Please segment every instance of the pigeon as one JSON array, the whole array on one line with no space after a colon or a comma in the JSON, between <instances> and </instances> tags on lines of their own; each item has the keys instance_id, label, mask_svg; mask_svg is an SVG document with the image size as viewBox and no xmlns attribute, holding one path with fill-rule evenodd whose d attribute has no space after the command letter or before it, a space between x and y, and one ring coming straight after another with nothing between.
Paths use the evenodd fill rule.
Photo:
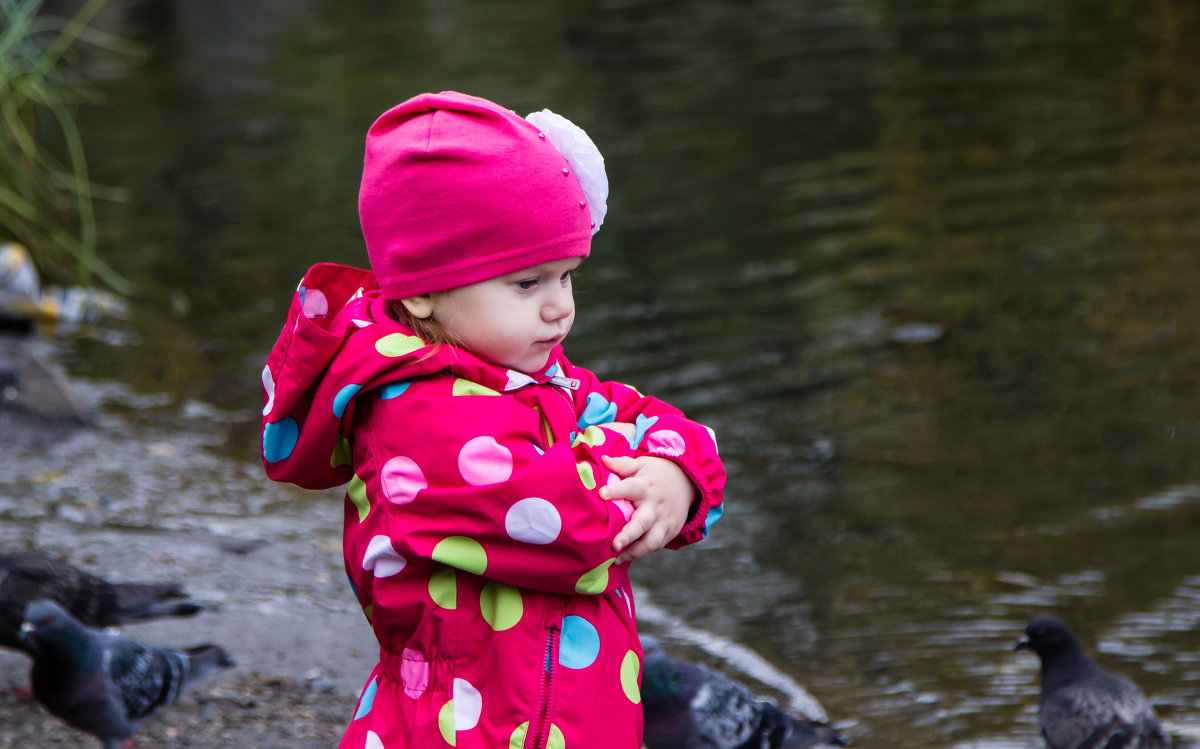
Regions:
<instances>
[{"instance_id":1,"label":"pigeon","mask_svg":"<svg viewBox=\"0 0 1200 749\"><path fill-rule=\"evenodd\" d=\"M95 627L115 626L127 622L172 616L191 616L202 610L200 604L190 601L179 583L113 583L43 553L36 552L0 553L0 645L23 650L19 632L27 604L39 599L56 600L85 625Z\"/></svg>"},{"instance_id":2,"label":"pigeon","mask_svg":"<svg viewBox=\"0 0 1200 749\"><path fill-rule=\"evenodd\" d=\"M31 681L34 698L51 713L71 725L98 737L106 749L119 749L123 741L133 736L143 719L160 707L173 703L183 691L203 677L234 664L230 656L218 646L207 644L183 650L163 648L139 642L120 635L83 626L55 601L41 600L29 604L20 630L32 657Z\"/></svg>"},{"instance_id":3,"label":"pigeon","mask_svg":"<svg viewBox=\"0 0 1200 749\"><path fill-rule=\"evenodd\" d=\"M1106 671L1090 658L1064 622L1053 616L1041 616L1030 621L1015 648L1033 650L1041 660L1041 687L1039 699L1039 714L1042 733L1050 749L1169 749L1172 744L1141 689L1126 677Z\"/></svg>"},{"instance_id":4,"label":"pigeon","mask_svg":"<svg viewBox=\"0 0 1200 749\"><path fill-rule=\"evenodd\" d=\"M665 653L655 637L641 635L644 657L641 694L644 714L644 743L648 749L796 749L831 744L845 747L847 741L829 724L786 714L770 700L756 696L747 686L703 665L673 658Z\"/></svg>"}]
</instances>

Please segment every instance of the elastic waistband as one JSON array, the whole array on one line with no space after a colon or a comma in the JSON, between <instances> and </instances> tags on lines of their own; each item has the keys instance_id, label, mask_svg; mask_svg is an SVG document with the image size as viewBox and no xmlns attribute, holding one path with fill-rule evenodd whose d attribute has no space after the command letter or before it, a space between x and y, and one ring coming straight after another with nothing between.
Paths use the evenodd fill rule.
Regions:
<instances>
[{"instance_id":1,"label":"elastic waistband","mask_svg":"<svg viewBox=\"0 0 1200 749\"><path fill-rule=\"evenodd\" d=\"M451 671L446 659L437 657L429 658L415 650L405 649L399 654L381 648L379 658L379 672L382 677L396 682L409 698L417 699L423 696L449 697L448 681L444 676Z\"/></svg>"}]
</instances>

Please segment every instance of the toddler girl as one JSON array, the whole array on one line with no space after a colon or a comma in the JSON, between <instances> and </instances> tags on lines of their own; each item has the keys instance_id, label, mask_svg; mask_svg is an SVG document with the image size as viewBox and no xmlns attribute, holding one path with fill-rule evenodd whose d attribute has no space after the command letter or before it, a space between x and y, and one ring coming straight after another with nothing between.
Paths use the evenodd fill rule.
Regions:
<instances>
[{"instance_id":1,"label":"toddler girl","mask_svg":"<svg viewBox=\"0 0 1200 749\"><path fill-rule=\"evenodd\" d=\"M590 250L591 236L602 220L607 188L601 157L583 131L547 110L523 119L489 101L452 92L420 95L384 113L369 130L358 208L373 272L324 263L309 270L292 301L286 325L264 368L263 459L270 477L316 490L347 483L343 546L347 574L380 645L380 655L340 746L358 749L429 749L438 746L639 749L642 736L639 686L641 657L627 562L664 546L676 548L700 539L720 514L725 476L711 431L668 405L621 384L603 381L567 360L559 347L575 319L570 276Z\"/></svg>"}]
</instances>

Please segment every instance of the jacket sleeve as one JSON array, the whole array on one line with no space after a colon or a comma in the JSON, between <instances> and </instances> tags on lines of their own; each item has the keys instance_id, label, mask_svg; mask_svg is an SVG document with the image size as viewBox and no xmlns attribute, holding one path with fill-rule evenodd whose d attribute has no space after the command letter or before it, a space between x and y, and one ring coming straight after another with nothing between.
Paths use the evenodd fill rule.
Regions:
<instances>
[{"instance_id":1,"label":"jacket sleeve","mask_svg":"<svg viewBox=\"0 0 1200 749\"><path fill-rule=\"evenodd\" d=\"M576 397L580 429L617 422L631 424L635 433L630 445L635 457L653 456L671 459L689 476L697 488L699 496L678 536L667 544L668 548L676 549L704 538L723 512L723 491L727 475L718 453L715 433L710 428L686 418L680 410L656 398L644 396L635 389L622 383L599 380L594 374L580 367L572 367L569 374L580 380L581 385Z\"/></svg>"},{"instance_id":2,"label":"jacket sleeve","mask_svg":"<svg viewBox=\"0 0 1200 749\"><path fill-rule=\"evenodd\" d=\"M585 438L544 448L538 411L506 397L456 393L449 376L434 376L403 385L403 392L393 397L384 387L378 396L361 399L353 431L354 476L346 493L358 516L349 505L345 538L347 558L369 569L383 556L399 555L386 565L437 562L513 586L569 595L607 593L627 582L626 565L613 567L612 541L627 521L620 505L600 499L597 490L605 478L598 454L622 445L623 436L599 427ZM627 443L619 449L630 455Z\"/></svg>"}]
</instances>

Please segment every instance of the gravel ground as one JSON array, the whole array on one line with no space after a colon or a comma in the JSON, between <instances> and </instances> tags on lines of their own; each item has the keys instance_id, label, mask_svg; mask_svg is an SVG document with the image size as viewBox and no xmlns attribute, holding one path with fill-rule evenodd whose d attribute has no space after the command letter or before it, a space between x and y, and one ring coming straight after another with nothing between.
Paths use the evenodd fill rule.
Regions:
<instances>
[{"instance_id":1,"label":"gravel ground","mask_svg":"<svg viewBox=\"0 0 1200 749\"><path fill-rule=\"evenodd\" d=\"M254 747L258 749L324 749L336 746L354 706L354 698L322 690L311 682L280 677L266 677L229 672L216 676L182 697L179 702L150 716L138 732L138 747L200 747L209 748ZM0 694L0 747L88 747L100 744L87 734L73 729L47 713L30 697L17 694L11 688ZM13 665L6 659L0 669L6 671Z\"/></svg>"},{"instance_id":2,"label":"gravel ground","mask_svg":"<svg viewBox=\"0 0 1200 749\"><path fill-rule=\"evenodd\" d=\"M121 633L153 644L176 647L212 642L227 648L238 665L197 685L177 702L150 715L138 733L138 747L238 747L308 749L335 747L352 714L357 695L375 662L378 647L346 583L340 554L341 499L337 492L310 493L268 482L259 467L229 460L216 449L229 440L224 424L241 416L202 412L187 421L160 415L145 399L113 384L66 383L34 342L13 343L0 335L0 372L17 372L21 387L15 398L0 392L0 552L37 549L113 580L179 580L205 609L194 617L129 624ZM52 717L28 695L28 658L22 653L0 649L0 747L94 747L100 742ZM96 412L96 418L81 423L77 413Z\"/></svg>"}]
</instances>

